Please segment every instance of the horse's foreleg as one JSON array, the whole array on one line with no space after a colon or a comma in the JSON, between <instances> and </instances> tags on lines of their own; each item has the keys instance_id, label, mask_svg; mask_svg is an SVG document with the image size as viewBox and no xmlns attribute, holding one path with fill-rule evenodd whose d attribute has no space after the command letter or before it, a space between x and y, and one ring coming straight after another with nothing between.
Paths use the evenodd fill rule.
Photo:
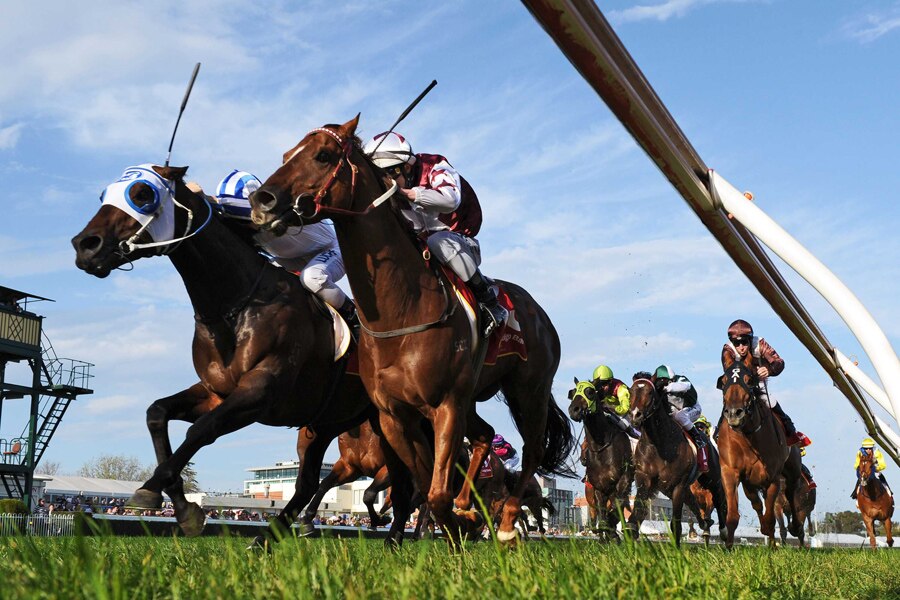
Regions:
<instances>
[{"instance_id":1,"label":"horse's foreleg","mask_svg":"<svg viewBox=\"0 0 900 600\"><path fill-rule=\"evenodd\" d=\"M466 414L457 403L455 398L448 396L431 412L430 417L434 432L434 465L428 495L428 504L438 523L444 530L451 543L459 543L462 532L463 519L457 519L452 511L453 499L450 482L461 445L465 426L463 418Z\"/></svg>"},{"instance_id":2,"label":"horse's foreleg","mask_svg":"<svg viewBox=\"0 0 900 600\"><path fill-rule=\"evenodd\" d=\"M737 489L739 482L739 475L737 470L721 465L722 481L722 485L726 501L726 517L725 521L727 532L725 542L728 549L732 548L734 541L734 533L737 527L740 517L738 509L738 494Z\"/></svg>"},{"instance_id":3,"label":"horse's foreleg","mask_svg":"<svg viewBox=\"0 0 900 600\"><path fill-rule=\"evenodd\" d=\"M382 514L389 504L393 510L393 519L385 543L388 547L399 548L402 543L406 524L413 510L413 500L415 493L412 477L410 472L390 445L386 439L382 436L379 441L391 484L390 493L382 507Z\"/></svg>"},{"instance_id":4,"label":"horse's foreleg","mask_svg":"<svg viewBox=\"0 0 900 600\"><path fill-rule=\"evenodd\" d=\"M654 490L654 482L647 476L642 473L637 473L635 477L635 482L637 489L631 515L628 520L628 523L631 535L634 540L639 540L640 527L641 523L645 520L648 513L650 498Z\"/></svg>"},{"instance_id":5,"label":"horse's foreleg","mask_svg":"<svg viewBox=\"0 0 900 600\"><path fill-rule=\"evenodd\" d=\"M683 507L685 500L686 493L689 494L686 484L682 483L675 487L672 494L672 521L671 526L676 546L680 546L682 532L681 528Z\"/></svg>"},{"instance_id":6,"label":"horse's foreleg","mask_svg":"<svg viewBox=\"0 0 900 600\"><path fill-rule=\"evenodd\" d=\"M765 536L769 537L769 543L772 547L775 542L775 524L774 505L780 490L780 484L776 477L776 480L770 483L766 488L765 495L764 511L761 523L761 533Z\"/></svg>"},{"instance_id":7,"label":"horse's foreleg","mask_svg":"<svg viewBox=\"0 0 900 600\"><path fill-rule=\"evenodd\" d=\"M171 396L157 400L147 410L146 421L153 445L158 465L165 463L172 455L171 443L168 433L168 423L172 420L180 420L194 423L198 417L211 409L212 403L209 394L201 384L197 383L189 388ZM199 534L198 526L201 530L206 518L201 508L196 504L187 501L184 495L183 484L179 470L173 481L163 489L172 501L176 516L189 535ZM145 484L129 501L130 506L152 509L159 508L163 500L160 489L147 489Z\"/></svg>"},{"instance_id":8,"label":"horse's foreleg","mask_svg":"<svg viewBox=\"0 0 900 600\"><path fill-rule=\"evenodd\" d=\"M892 518L888 517L883 521L886 534L886 540L889 547L893 547L894 541L892 535L892 524L891 519Z\"/></svg>"},{"instance_id":9,"label":"horse's foreleg","mask_svg":"<svg viewBox=\"0 0 900 600\"><path fill-rule=\"evenodd\" d=\"M376 474L372 482L365 491L363 497L363 502L366 506L370 517L370 529L375 530L385 522L381 518L376 510L374 505L377 500L378 494L389 487L391 482L388 472L387 466L383 466Z\"/></svg>"},{"instance_id":10,"label":"horse's foreleg","mask_svg":"<svg viewBox=\"0 0 900 600\"><path fill-rule=\"evenodd\" d=\"M876 541L874 522L873 518L864 513L863 518L869 539L871 548L874 550L877 546Z\"/></svg>"},{"instance_id":11,"label":"horse's foreleg","mask_svg":"<svg viewBox=\"0 0 900 600\"><path fill-rule=\"evenodd\" d=\"M482 465L489 454L492 439L494 435L494 428L475 413L476 403L471 401L466 420L466 434L472 447L472 454L466 474L466 479L463 483L462 487L454 502L456 508L460 510L468 510L472 505L472 487L479 477Z\"/></svg>"},{"instance_id":12,"label":"horse's foreleg","mask_svg":"<svg viewBox=\"0 0 900 600\"><path fill-rule=\"evenodd\" d=\"M324 497L331 489L359 479L363 475L356 467L350 464L341 457L334 464L331 470L318 486L314 496L307 506L302 518L302 522L308 524L312 523L321 502Z\"/></svg>"},{"instance_id":13,"label":"horse's foreleg","mask_svg":"<svg viewBox=\"0 0 900 600\"><path fill-rule=\"evenodd\" d=\"M783 512L787 513L789 533L798 539L801 547L804 547L804 526L806 514L803 502L803 496L806 491L806 482L800 477L792 481L786 481L785 497L788 499L788 503ZM782 532L782 539L786 538Z\"/></svg>"}]
</instances>

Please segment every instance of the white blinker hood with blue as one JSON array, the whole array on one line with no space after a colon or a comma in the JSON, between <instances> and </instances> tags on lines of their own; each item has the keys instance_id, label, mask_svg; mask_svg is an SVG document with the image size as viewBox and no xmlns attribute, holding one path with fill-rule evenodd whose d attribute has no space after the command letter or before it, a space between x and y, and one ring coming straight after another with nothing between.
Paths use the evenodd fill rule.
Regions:
<instances>
[{"instance_id":1,"label":"white blinker hood with blue","mask_svg":"<svg viewBox=\"0 0 900 600\"><path fill-rule=\"evenodd\" d=\"M174 183L163 178L153 169L151 163L127 168L117 181L106 187L101 197L101 204L114 206L135 219L142 226L127 243L139 247L133 243L145 229L155 243L173 241L175 224ZM143 183L155 193L154 202L141 206L135 205L129 194L130 188L137 183Z\"/></svg>"}]
</instances>

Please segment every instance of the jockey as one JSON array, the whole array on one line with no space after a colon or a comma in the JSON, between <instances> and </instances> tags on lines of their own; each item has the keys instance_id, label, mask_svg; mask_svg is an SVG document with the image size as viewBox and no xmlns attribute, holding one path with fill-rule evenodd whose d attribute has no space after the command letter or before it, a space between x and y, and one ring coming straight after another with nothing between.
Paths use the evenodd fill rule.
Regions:
<instances>
[{"instance_id":1,"label":"jockey","mask_svg":"<svg viewBox=\"0 0 900 600\"><path fill-rule=\"evenodd\" d=\"M331 224L319 223L289 227L285 234L277 237L266 231L258 231L253 236L253 241L271 258L271 262L299 275L300 280L305 288L336 309L350 326L355 338L359 323L354 303L335 283L345 275L343 260L339 250L335 233ZM250 211L249 196L262 185L257 177L247 172L233 170L217 186L214 208L224 216L250 224Z\"/></svg>"},{"instance_id":2,"label":"jockey","mask_svg":"<svg viewBox=\"0 0 900 600\"><path fill-rule=\"evenodd\" d=\"M377 166L385 170L399 184L399 191L409 202L409 208L401 211L412 224L416 232L425 235L429 251L440 263L449 267L470 287L486 318L485 338L507 318L508 312L498 301L496 294L478 268L481 262L480 245L474 238L481 226L481 209L474 191L443 156L434 154L414 154L410 144L403 136L395 132L378 134L365 146L364 151Z\"/></svg>"},{"instance_id":3,"label":"jockey","mask_svg":"<svg viewBox=\"0 0 900 600\"><path fill-rule=\"evenodd\" d=\"M503 435L496 434L492 441L492 449L494 453L509 469L513 469L519 465L519 458L516 451L510 443L504 439Z\"/></svg>"},{"instance_id":4,"label":"jockey","mask_svg":"<svg viewBox=\"0 0 900 600\"><path fill-rule=\"evenodd\" d=\"M785 430L787 446L799 445L801 447L812 444L809 438L802 433L796 430L793 422L776 400L770 397L767 387L767 378L777 376L784 370L785 362L772 347L762 338L754 337L752 326L746 321L737 319L728 327L728 335L729 341L722 348L722 363L724 368L726 357L730 355L735 359L740 361L746 357L748 352L752 353L752 363L756 370L758 377L757 392L760 399L766 401L771 409L780 418Z\"/></svg>"},{"instance_id":5,"label":"jockey","mask_svg":"<svg viewBox=\"0 0 900 600\"><path fill-rule=\"evenodd\" d=\"M658 392L666 396L669 406L669 413L673 420L680 425L683 430L687 432L696 445L698 453L698 461L701 466L701 470L706 470L708 459L704 450L707 442L705 437L699 428L695 427L694 421L702 416L702 408L698 401L698 396L696 390L690 381L683 375L676 375L668 365L661 365L655 371L651 379Z\"/></svg>"},{"instance_id":6,"label":"jockey","mask_svg":"<svg viewBox=\"0 0 900 600\"><path fill-rule=\"evenodd\" d=\"M592 377L592 383L597 391L600 398L599 404L604 410L607 416L621 429L637 440L641 435L624 416L630 410L630 389L626 384L614 377L611 369L605 365L599 365L594 371Z\"/></svg>"},{"instance_id":7,"label":"jockey","mask_svg":"<svg viewBox=\"0 0 900 600\"><path fill-rule=\"evenodd\" d=\"M872 457L878 478L893 497L893 493L884 476L881 472L887 468L885 460L881 451L875 448L875 443L873 439L867 437L862 441L861 446L856 455L854 467L856 470L857 482L851 495L852 500L857 498L860 482L859 466L862 458L865 455Z\"/></svg>"},{"instance_id":8,"label":"jockey","mask_svg":"<svg viewBox=\"0 0 900 600\"><path fill-rule=\"evenodd\" d=\"M702 434L708 438L712 429L712 426L710 422L705 416L701 414L694 422L694 426L699 429Z\"/></svg>"}]
</instances>

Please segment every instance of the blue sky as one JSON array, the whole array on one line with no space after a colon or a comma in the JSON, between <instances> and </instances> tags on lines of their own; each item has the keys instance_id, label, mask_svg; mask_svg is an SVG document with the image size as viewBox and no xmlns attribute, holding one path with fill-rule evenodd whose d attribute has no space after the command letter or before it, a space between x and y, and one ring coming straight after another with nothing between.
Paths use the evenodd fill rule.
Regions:
<instances>
[{"instance_id":1,"label":"blue sky","mask_svg":"<svg viewBox=\"0 0 900 600\"><path fill-rule=\"evenodd\" d=\"M71 472L99 453L125 453L148 463L154 459L143 416L147 404L195 382L190 356L193 315L180 279L166 258L142 260L135 269L98 280L76 270L69 240L95 214L100 191L131 164L162 161L193 63L203 64L175 143L172 164L191 166L189 176L209 189L234 167L266 177L279 165L281 155L311 128L362 114L360 132L367 137L384 130L432 78L440 83L399 128L418 151L444 154L477 189L486 215L481 237L485 273L524 285L547 310L561 334L563 353L554 392L563 403L573 375L584 378L602 361L623 378L665 362L694 381L708 417L717 417L721 397L714 387L725 329L734 318L745 318L780 352L788 367L770 386L800 428L815 440L807 459L819 481L819 511L851 510L852 460L864 431L860 420L824 374L520 3L511 2L453 2L429 10L399 2L200 2L94 2L88 9L63 2L6 3L0 23L0 172L5 190L0 228L0 284L57 300L35 306L59 355L94 362L94 394L73 405L45 456ZM900 53L900 2L881 2L793 1L623 0L598 3L704 161L739 188L753 190L759 205L824 262L854 291L884 329L895 349L900 347L900 248L892 217L900 187L897 57ZM239 490L247 468L293 457L295 431L253 426L202 450L195 459L201 484L211 490ZM784 272L834 345L875 376L859 346L827 304L786 266ZM480 412L513 442L520 442L503 405L489 400ZM21 404L6 402L0 436L16 435L24 424ZM900 486L893 464L886 476ZM174 424L174 441L186 427Z\"/></svg>"}]
</instances>

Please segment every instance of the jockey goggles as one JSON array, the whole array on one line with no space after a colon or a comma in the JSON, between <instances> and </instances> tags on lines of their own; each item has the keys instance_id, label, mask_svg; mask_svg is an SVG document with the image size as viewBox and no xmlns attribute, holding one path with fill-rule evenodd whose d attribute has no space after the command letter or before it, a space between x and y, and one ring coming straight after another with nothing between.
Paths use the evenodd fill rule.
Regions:
<instances>
[{"instance_id":1,"label":"jockey goggles","mask_svg":"<svg viewBox=\"0 0 900 600\"><path fill-rule=\"evenodd\" d=\"M737 337L734 337L729 340L734 346L744 345L749 347L750 341L750 336L741 336Z\"/></svg>"}]
</instances>

